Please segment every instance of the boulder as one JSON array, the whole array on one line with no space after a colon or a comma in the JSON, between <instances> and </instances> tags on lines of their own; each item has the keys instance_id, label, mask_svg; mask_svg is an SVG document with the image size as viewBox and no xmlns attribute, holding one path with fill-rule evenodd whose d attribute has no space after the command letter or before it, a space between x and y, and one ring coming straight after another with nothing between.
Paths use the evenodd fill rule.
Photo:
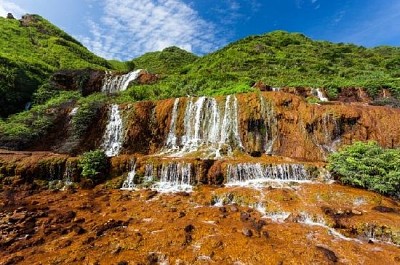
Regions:
<instances>
[{"instance_id":1,"label":"boulder","mask_svg":"<svg viewBox=\"0 0 400 265\"><path fill-rule=\"evenodd\" d=\"M62 90L75 90L81 92L84 97L95 92L100 92L103 84L103 80L106 72L99 70L85 69L83 70L61 70L53 74L50 79L50 83L53 89Z\"/></svg>"},{"instance_id":2,"label":"boulder","mask_svg":"<svg viewBox=\"0 0 400 265\"><path fill-rule=\"evenodd\" d=\"M144 70L142 70L139 74L138 78L136 79L136 83L139 84L143 85L146 84L152 84L156 82L160 79L160 76L156 74L149 73L148 71Z\"/></svg>"}]
</instances>

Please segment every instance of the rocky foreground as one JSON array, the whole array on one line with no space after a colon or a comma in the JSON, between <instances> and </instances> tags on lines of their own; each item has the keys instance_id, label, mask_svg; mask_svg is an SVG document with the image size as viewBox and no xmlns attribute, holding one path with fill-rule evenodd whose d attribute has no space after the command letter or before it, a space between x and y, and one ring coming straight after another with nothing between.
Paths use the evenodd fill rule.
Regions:
<instances>
[{"instance_id":1,"label":"rocky foreground","mask_svg":"<svg viewBox=\"0 0 400 265\"><path fill-rule=\"evenodd\" d=\"M125 191L106 188L110 183L89 190L69 188L65 190L33 190L31 185L22 184L18 189L5 185L0 195L0 264L195 264L400 264L400 207L398 202L374 193L333 184L288 184L271 183L262 188L222 187L199 186L191 193L182 192L171 194L159 193L151 190Z\"/></svg>"}]
</instances>

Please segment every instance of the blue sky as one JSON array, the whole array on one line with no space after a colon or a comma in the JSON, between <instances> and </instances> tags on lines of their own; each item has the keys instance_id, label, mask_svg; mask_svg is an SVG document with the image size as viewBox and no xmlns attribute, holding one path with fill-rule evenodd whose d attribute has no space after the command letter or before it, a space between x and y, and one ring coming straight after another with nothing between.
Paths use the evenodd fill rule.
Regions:
<instances>
[{"instance_id":1,"label":"blue sky","mask_svg":"<svg viewBox=\"0 0 400 265\"><path fill-rule=\"evenodd\" d=\"M127 60L149 51L161 50L166 47L175 45L200 55L214 51L228 43L250 35L261 34L275 30L285 30L291 32L300 32L315 40L327 40L335 42L349 42L369 47L381 45L389 45L400 46L400 0L70 0L66 1L56 0L0 0L0 16L5 16L8 11L18 17L25 13L35 13L41 15L76 38L92 51L105 58Z\"/></svg>"}]
</instances>

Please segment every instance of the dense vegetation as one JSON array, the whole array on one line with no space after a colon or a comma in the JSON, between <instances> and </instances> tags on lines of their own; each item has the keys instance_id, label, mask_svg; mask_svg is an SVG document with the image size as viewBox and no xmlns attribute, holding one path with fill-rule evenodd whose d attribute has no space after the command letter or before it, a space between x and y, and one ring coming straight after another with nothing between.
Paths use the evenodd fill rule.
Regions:
<instances>
[{"instance_id":1,"label":"dense vegetation","mask_svg":"<svg viewBox=\"0 0 400 265\"><path fill-rule=\"evenodd\" d=\"M96 68L101 69L111 68L113 66L109 62L97 56L90 52L76 40L41 17L36 15L29 15L20 21L13 19L7 19L0 17L0 33L1 37L0 42L0 117L5 117L10 114L22 110L27 102L32 101L32 95L39 85L43 84L52 73L57 70L62 69Z\"/></svg>"},{"instance_id":2,"label":"dense vegetation","mask_svg":"<svg viewBox=\"0 0 400 265\"><path fill-rule=\"evenodd\" d=\"M91 180L94 184L96 184L102 181L104 177L104 173L102 173L106 171L108 165L107 158L104 152L100 150L96 150L92 151L86 152L79 158L78 165L82 170L81 174L83 178Z\"/></svg>"},{"instance_id":3,"label":"dense vegetation","mask_svg":"<svg viewBox=\"0 0 400 265\"><path fill-rule=\"evenodd\" d=\"M72 120L73 130L76 137L82 137L91 121L99 110L108 100L119 103L139 100L156 99L192 95L219 95L250 91L254 83L259 81L272 86L305 86L325 88L333 99L341 87L365 87L372 97L382 88L389 88L395 96L400 97L400 48L392 47L379 47L370 49L350 44L336 44L324 41L314 41L301 34L294 34L278 31L262 35L249 37L231 44L213 53L200 57L176 47L167 48L159 52L151 52L127 62L107 61L94 55L73 38L38 15L30 15L21 20L0 18L0 32L3 37L0 42L0 142L11 143L16 140L23 145L43 136L60 115L60 108L69 109L78 105L78 111ZM125 71L141 68L158 75L159 80L151 84L142 84L132 83L128 90L116 96L94 95L83 97L79 92L61 91L47 82L49 76L58 69L71 69L92 68ZM394 98L375 101L375 105L385 105L400 106L399 100ZM8 116L23 109L27 102L33 102L31 110Z\"/></svg>"},{"instance_id":4,"label":"dense vegetation","mask_svg":"<svg viewBox=\"0 0 400 265\"><path fill-rule=\"evenodd\" d=\"M286 86L294 87L298 86L321 87L326 89L330 97L334 98L341 87L364 87L372 96L376 95L381 88L390 88L395 95L400 96L400 47L378 47L369 49L351 44L336 44L325 41L314 41L301 34L294 34L281 31L277 31L263 35L249 37L233 43L218 51L200 58L191 63L187 60L180 61L180 57L169 57L173 62L173 71L168 71L164 66L159 69L154 65L164 65L160 58L151 54L147 54L133 61L143 68L153 69L157 73L169 73L159 82L150 86L132 88L137 95L139 90L144 90L147 97L154 98L166 97L164 95L204 95L225 94L250 90L252 84L257 81L262 81L266 84L279 87ZM176 65L182 66L177 70Z\"/></svg>"},{"instance_id":5,"label":"dense vegetation","mask_svg":"<svg viewBox=\"0 0 400 265\"><path fill-rule=\"evenodd\" d=\"M345 147L340 151L331 155L329 158L329 169L342 183L365 188L384 194L396 196L400 196L400 149L384 149L375 142L361 143L363 142L357 142L352 145Z\"/></svg>"},{"instance_id":6,"label":"dense vegetation","mask_svg":"<svg viewBox=\"0 0 400 265\"><path fill-rule=\"evenodd\" d=\"M136 69L145 69L152 73L163 74L180 74L183 68L189 64L194 62L199 58L193 54L181 49L177 47L170 47L158 52L153 52L147 53L139 57L132 60L131 63Z\"/></svg>"}]
</instances>

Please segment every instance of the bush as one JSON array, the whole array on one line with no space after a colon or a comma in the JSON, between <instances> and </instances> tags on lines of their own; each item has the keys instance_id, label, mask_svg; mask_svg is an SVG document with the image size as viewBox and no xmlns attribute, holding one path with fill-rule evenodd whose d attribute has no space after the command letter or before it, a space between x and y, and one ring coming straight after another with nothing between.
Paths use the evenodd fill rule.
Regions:
<instances>
[{"instance_id":1,"label":"bush","mask_svg":"<svg viewBox=\"0 0 400 265\"><path fill-rule=\"evenodd\" d=\"M108 163L107 158L105 154L102 150L97 150L93 151L85 152L79 159L78 165L82 170L81 175L86 179L90 179L95 184L99 183L103 180L105 176L105 172L108 167Z\"/></svg>"},{"instance_id":2,"label":"bush","mask_svg":"<svg viewBox=\"0 0 400 265\"><path fill-rule=\"evenodd\" d=\"M96 93L98 94L93 94L85 98L81 98L78 104L78 109L76 114L72 118L72 123L74 135L79 138L83 136L98 114L100 109L104 106L105 99L105 95L100 93Z\"/></svg>"},{"instance_id":3,"label":"bush","mask_svg":"<svg viewBox=\"0 0 400 265\"><path fill-rule=\"evenodd\" d=\"M400 195L400 149L385 149L381 147L375 142L371 142L365 143L361 142L357 142L352 145L345 147L340 151L331 155L328 159L329 162L328 167L332 174L340 180L344 184L348 184L352 186L361 187L387 195L398 196Z\"/></svg>"}]
</instances>

